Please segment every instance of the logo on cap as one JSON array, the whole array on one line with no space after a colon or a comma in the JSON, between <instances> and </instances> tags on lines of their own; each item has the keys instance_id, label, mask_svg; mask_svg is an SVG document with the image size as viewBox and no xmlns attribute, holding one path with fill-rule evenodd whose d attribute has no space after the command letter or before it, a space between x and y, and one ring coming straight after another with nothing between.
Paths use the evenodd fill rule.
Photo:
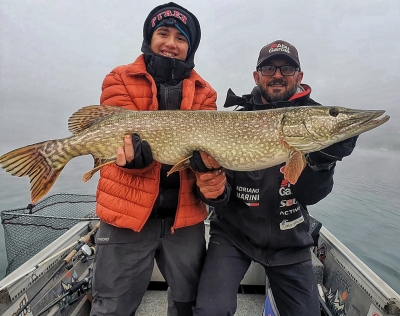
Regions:
<instances>
[{"instance_id":1,"label":"logo on cap","mask_svg":"<svg viewBox=\"0 0 400 316\"><path fill-rule=\"evenodd\" d=\"M290 50L289 47L283 44L281 44L275 43L271 45L269 51L268 51L269 53L278 52L284 52L288 54L290 54Z\"/></svg>"},{"instance_id":2,"label":"logo on cap","mask_svg":"<svg viewBox=\"0 0 400 316\"><path fill-rule=\"evenodd\" d=\"M164 11L159 13L151 19L151 26L154 27L156 26L156 21L160 21L165 18L169 17L173 17L179 19L182 23L186 25L187 23L187 17L183 14L177 10L173 10L173 12L170 11L172 10L166 10Z\"/></svg>"}]
</instances>

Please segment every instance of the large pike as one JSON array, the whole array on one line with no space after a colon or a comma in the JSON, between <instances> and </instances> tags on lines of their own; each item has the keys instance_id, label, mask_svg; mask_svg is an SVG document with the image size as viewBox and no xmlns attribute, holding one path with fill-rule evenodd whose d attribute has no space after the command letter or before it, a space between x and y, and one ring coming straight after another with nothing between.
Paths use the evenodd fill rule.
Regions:
<instances>
[{"instance_id":1,"label":"large pike","mask_svg":"<svg viewBox=\"0 0 400 316\"><path fill-rule=\"evenodd\" d=\"M50 189L68 161L78 156L90 154L94 157L94 168L82 176L85 183L104 165L116 162L116 148L124 144L123 139L126 134L138 133L151 147L154 159L162 163L174 166L170 172L180 170L189 167L188 160L194 150L203 150L213 157L225 168L240 171L258 170L286 162L285 176L291 183L295 183L305 166L304 154L322 149L334 143L365 132L381 125L389 120L389 116L381 117L385 111L381 110L357 110L338 107L317 106L285 108L253 112L211 111L131 111L117 106L88 106L77 111L69 118L68 128L74 134L68 138L46 141L14 150L0 157L0 166L14 176L29 176L31 185L31 199L33 204L41 199Z\"/></svg>"}]
</instances>

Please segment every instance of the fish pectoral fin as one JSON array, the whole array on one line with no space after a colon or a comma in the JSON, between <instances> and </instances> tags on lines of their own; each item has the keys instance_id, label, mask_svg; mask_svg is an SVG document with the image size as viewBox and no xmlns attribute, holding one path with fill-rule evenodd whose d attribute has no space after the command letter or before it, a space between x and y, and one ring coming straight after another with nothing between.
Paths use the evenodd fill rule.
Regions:
<instances>
[{"instance_id":1,"label":"fish pectoral fin","mask_svg":"<svg viewBox=\"0 0 400 316\"><path fill-rule=\"evenodd\" d=\"M305 157L303 153L299 151L292 151L289 153L289 157L286 163L284 170L284 175L285 179L289 181L291 184L295 184L300 176L306 165L306 161Z\"/></svg>"},{"instance_id":2,"label":"fish pectoral fin","mask_svg":"<svg viewBox=\"0 0 400 316\"><path fill-rule=\"evenodd\" d=\"M167 176L168 176L173 173L177 171L183 170L190 167L190 160L189 160L192 156L192 155L188 157L187 157L180 161L171 168L170 171L167 172Z\"/></svg>"},{"instance_id":3,"label":"fish pectoral fin","mask_svg":"<svg viewBox=\"0 0 400 316\"><path fill-rule=\"evenodd\" d=\"M94 174L104 166L111 163L114 163L116 159L114 158L94 158L94 168L84 174L82 178L83 181L86 182L90 180Z\"/></svg>"}]
</instances>

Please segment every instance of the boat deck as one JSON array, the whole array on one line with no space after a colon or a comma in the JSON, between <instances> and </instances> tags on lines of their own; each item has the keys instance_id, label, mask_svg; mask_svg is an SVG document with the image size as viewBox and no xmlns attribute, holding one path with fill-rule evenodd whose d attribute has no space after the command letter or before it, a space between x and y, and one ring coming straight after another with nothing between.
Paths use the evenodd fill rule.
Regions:
<instances>
[{"instance_id":1,"label":"boat deck","mask_svg":"<svg viewBox=\"0 0 400 316\"><path fill-rule=\"evenodd\" d=\"M393 290L325 228L322 226L316 253L312 255L314 270L321 297L320 302L325 315L346 315L350 316L365 315L400 315L400 295ZM76 241L84 237L95 227L87 221L77 224L42 250L0 281L0 314L7 316L15 315L28 299L32 298L30 315L37 315L43 308L64 295L65 290L74 283L87 277L92 266L93 260L87 260L85 256L81 255L72 260L72 267L67 271L62 272L55 277L49 278L58 268L61 262L70 252ZM268 281L262 266L253 262L242 281L237 297L238 301L236 316L242 316L262 315L265 298L265 292ZM137 311L136 316L159 315L167 315L168 302L167 293L167 285L156 265L150 285ZM48 315L88 316L90 309L90 304L85 295L80 302L69 306L64 304L62 314L59 310L60 305L55 305ZM42 296L34 296L41 287ZM208 223L206 223L206 237L208 241ZM53 249L60 249L56 254ZM69 299L74 298L71 294Z\"/></svg>"},{"instance_id":2,"label":"boat deck","mask_svg":"<svg viewBox=\"0 0 400 316\"><path fill-rule=\"evenodd\" d=\"M136 316L161 315L167 315L167 291L147 291L144 296L142 302L139 307L136 313ZM265 302L265 295L261 294L238 294L238 307L235 316L252 316L254 315L261 316L263 311L263 307Z\"/></svg>"}]
</instances>

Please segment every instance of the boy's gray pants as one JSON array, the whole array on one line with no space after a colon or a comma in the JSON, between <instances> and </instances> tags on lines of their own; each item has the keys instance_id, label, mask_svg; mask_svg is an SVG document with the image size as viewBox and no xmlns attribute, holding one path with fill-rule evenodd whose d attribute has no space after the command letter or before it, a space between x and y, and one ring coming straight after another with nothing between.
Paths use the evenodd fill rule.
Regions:
<instances>
[{"instance_id":1,"label":"boy's gray pants","mask_svg":"<svg viewBox=\"0 0 400 316\"><path fill-rule=\"evenodd\" d=\"M141 232L137 233L129 229L118 228L102 222L96 236L97 250L94 263L92 290L93 298L91 316L114 315L134 315L149 284L153 270L155 259L162 275L167 282L171 290L171 300L178 302L190 302L196 299L199 280L206 250L203 222L192 226L176 229L172 235L170 228L173 224L173 218L158 219L149 218Z\"/></svg>"}]
</instances>

